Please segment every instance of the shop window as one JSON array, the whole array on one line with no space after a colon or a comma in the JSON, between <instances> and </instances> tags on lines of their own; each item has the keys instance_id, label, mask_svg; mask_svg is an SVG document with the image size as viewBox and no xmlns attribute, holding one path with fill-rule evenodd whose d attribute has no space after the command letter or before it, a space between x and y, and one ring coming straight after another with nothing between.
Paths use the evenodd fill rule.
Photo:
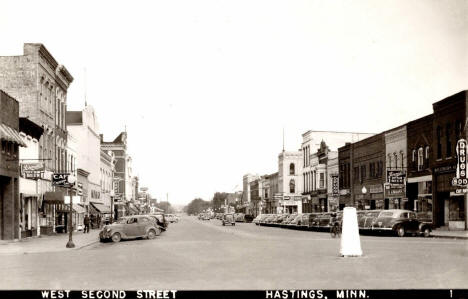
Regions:
<instances>
[{"instance_id":1,"label":"shop window","mask_svg":"<svg viewBox=\"0 0 468 299\"><path fill-rule=\"evenodd\" d=\"M292 178L290 181L289 188L290 186L290 193L295 193L295 182Z\"/></svg>"},{"instance_id":2,"label":"shop window","mask_svg":"<svg viewBox=\"0 0 468 299\"><path fill-rule=\"evenodd\" d=\"M1 149L2 153L6 153L7 149L7 142L4 140L2 140L1 143Z\"/></svg>"},{"instance_id":3,"label":"shop window","mask_svg":"<svg viewBox=\"0 0 468 299\"><path fill-rule=\"evenodd\" d=\"M294 163L291 163L289 169L290 167L290 172L289 170L290 175L295 175L295 167Z\"/></svg>"}]
</instances>

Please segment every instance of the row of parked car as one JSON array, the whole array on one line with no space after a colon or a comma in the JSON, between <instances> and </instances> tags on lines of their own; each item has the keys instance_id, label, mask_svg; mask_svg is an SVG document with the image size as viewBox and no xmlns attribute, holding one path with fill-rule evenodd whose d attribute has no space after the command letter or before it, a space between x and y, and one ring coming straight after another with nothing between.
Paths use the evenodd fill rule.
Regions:
<instances>
[{"instance_id":1,"label":"row of parked car","mask_svg":"<svg viewBox=\"0 0 468 299\"><path fill-rule=\"evenodd\" d=\"M426 237L430 236L433 227L431 223L424 214L419 215L412 211L400 209L394 209L390 210L361 210L357 211L359 231L363 233L367 232L388 233L395 234L402 237L408 234L415 235L422 235ZM323 231L330 231L331 227L336 226L341 227L343 214L341 210L337 212L292 214L262 214L256 217L253 221L256 225L277 226L287 228Z\"/></svg>"},{"instance_id":2,"label":"row of parked car","mask_svg":"<svg viewBox=\"0 0 468 299\"><path fill-rule=\"evenodd\" d=\"M119 218L116 222L104 226L100 232L99 237L101 242L109 241L118 242L124 239L129 239L142 238L153 239L168 229L169 223L178 222L178 218L176 215L159 213L154 214L140 215L127 216Z\"/></svg>"}]
</instances>

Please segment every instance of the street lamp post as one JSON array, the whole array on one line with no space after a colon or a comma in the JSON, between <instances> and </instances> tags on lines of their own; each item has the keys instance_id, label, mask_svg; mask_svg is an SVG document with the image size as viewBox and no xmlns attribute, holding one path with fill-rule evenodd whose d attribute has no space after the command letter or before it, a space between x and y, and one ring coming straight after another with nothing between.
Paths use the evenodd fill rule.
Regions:
<instances>
[{"instance_id":1,"label":"street lamp post","mask_svg":"<svg viewBox=\"0 0 468 299\"><path fill-rule=\"evenodd\" d=\"M69 175L67 178L68 184L69 182L69 187L67 188L67 192L70 199L70 208L69 227L69 239L66 245L66 248L74 248L75 246L72 239L73 225L72 223L73 219L72 214L73 216L73 203L72 194L70 194L70 191L73 187L76 181L76 177Z\"/></svg>"}]
</instances>

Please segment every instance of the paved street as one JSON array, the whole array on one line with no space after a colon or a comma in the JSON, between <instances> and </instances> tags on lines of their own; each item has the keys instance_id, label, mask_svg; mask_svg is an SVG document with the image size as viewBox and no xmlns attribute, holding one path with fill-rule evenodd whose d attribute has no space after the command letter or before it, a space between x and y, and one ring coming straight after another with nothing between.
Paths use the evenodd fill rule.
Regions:
<instances>
[{"instance_id":1,"label":"paved street","mask_svg":"<svg viewBox=\"0 0 468 299\"><path fill-rule=\"evenodd\" d=\"M433 239L429 238L361 236L361 244L365 256L358 258L342 258L338 256L340 239L332 239L328 233L299 231L257 226L253 224L239 223L234 226L223 227L219 220L201 221L193 217L184 216L179 223L171 224L168 230L154 240L136 240L117 243L98 243L75 250L63 250L54 252L24 253L1 255L0 265L5 274L0 283L0 289L40 289L45 288L74 289L245 289L322 288L326 289L347 288L368 288L372 289L393 288L468 288L468 240Z\"/></svg>"}]
</instances>

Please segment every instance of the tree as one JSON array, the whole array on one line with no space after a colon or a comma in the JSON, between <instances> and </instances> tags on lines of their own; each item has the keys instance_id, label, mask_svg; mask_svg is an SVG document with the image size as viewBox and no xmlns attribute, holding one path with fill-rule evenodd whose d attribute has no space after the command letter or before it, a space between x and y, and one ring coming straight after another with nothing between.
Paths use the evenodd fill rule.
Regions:
<instances>
[{"instance_id":1,"label":"tree","mask_svg":"<svg viewBox=\"0 0 468 299\"><path fill-rule=\"evenodd\" d=\"M188 215L194 214L198 214L209 208L211 206L211 202L209 201L204 201L204 200L200 198L195 198L197 199L192 200L187 206L186 210Z\"/></svg>"},{"instance_id":2,"label":"tree","mask_svg":"<svg viewBox=\"0 0 468 299\"><path fill-rule=\"evenodd\" d=\"M216 212L222 212L222 206L225 205L226 200L228 197L228 193L220 192L216 192L214 195L212 202L213 204L213 210Z\"/></svg>"}]
</instances>

